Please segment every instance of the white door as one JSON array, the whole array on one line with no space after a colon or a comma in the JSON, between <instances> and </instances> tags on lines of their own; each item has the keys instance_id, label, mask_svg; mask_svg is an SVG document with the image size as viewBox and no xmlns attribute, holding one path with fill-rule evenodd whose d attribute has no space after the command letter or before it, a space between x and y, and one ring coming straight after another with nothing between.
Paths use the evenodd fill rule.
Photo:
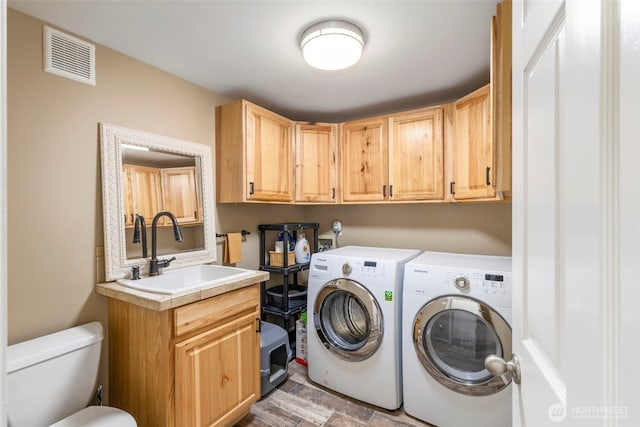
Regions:
<instances>
[{"instance_id":1,"label":"white door","mask_svg":"<svg viewBox=\"0 0 640 427\"><path fill-rule=\"evenodd\" d=\"M638 388L638 284L630 266L639 264L640 181L638 169L640 74L638 51L640 23L637 0L606 1L592 0L513 1L513 277L514 287L513 322L513 348L521 366L521 383L513 388L514 426L640 426Z\"/></svg>"}]
</instances>

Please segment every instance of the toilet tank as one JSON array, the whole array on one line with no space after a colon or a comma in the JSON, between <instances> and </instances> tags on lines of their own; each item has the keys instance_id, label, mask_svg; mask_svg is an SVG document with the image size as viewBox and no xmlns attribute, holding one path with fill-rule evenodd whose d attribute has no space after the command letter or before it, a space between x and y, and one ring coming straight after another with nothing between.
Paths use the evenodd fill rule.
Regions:
<instances>
[{"instance_id":1,"label":"toilet tank","mask_svg":"<svg viewBox=\"0 0 640 427\"><path fill-rule=\"evenodd\" d=\"M103 329L100 322L93 322L13 345L7 347L7 399L8 425L12 427L47 426L82 409L95 401L101 342L103 338Z\"/></svg>"}]
</instances>

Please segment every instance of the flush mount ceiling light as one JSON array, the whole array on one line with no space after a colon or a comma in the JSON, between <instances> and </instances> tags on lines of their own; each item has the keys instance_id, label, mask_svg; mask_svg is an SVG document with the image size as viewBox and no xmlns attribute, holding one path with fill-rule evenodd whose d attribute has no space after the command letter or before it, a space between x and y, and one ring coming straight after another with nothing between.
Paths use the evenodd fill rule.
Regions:
<instances>
[{"instance_id":1,"label":"flush mount ceiling light","mask_svg":"<svg viewBox=\"0 0 640 427\"><path fill-rule=\"evenodd\" d=\"M304 59L313 67L324 70L338 70L350 67L360 59L364 45L364 35L361 29L350 22L339 20L327 20L312 25L303 31L300 43Z\"/></svg>"}]
</instances>

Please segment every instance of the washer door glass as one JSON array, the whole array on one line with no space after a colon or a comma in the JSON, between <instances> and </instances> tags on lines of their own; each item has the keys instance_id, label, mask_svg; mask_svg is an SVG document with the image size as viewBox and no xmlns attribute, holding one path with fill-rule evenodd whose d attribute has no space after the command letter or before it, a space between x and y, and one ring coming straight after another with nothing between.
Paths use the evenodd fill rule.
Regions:
<instances>
[{"instance_id":1,"label":"washer door glass","mask_svg":"<svg viewBox=\"0 0 640 427\"><path fill-rule=\"evenodd\" d=\"M327 283L321 289L315 302L313 315L315 329L324 346L342 359L350 361L357 361L366 359L375 353L381 342L383 331L382 313L378 304L372 294L358 282L346 279L338 279Z\"/></svg>"},{"instance_id":2,"label":"washer door glass","mask_svg":"<svg viewBox=\"0 0 640 427\"><path fill-rule=\"evenodd\" d=\"M423 366L441 384L459 393L470 395L487 395L495 393L510 383L510 376L495 377L488 372L484 365L485 358L490 355L496 355L507 359L511 359L511 329L503 318L490 307L479 301L469 297L459 296L444 296L431 301L424 306L418 314L414 323L414 345Z\"/></svg>"}]
</instances>

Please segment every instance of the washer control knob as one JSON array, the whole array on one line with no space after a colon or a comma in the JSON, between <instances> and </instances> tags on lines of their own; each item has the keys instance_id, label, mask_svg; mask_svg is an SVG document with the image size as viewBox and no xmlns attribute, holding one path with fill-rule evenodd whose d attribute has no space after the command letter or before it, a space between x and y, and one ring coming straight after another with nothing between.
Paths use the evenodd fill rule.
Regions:
<instances>
[{"instance_id":1,"label":"washer control knob","mask_svg":"<svg viewBox=\"0 0 640 427\"><path fill-rule=\"evenodd\" d=\"M348 275L352 272L352 268L348 263L344 263L346 264L343 264L342 269L343 274Z\"/></svg>"},{"instance_id":2,"label":"washer control knob","mask_svg":"<svg viewBox=\"0 0 640 427\"><path fill-rule=\"evenodd\" d=\"M454 280L455 287L462 291L465 291L469 289L470 285L469 280L467 277L461 276L456 276Z\"/></svg>"}]
</instances>

